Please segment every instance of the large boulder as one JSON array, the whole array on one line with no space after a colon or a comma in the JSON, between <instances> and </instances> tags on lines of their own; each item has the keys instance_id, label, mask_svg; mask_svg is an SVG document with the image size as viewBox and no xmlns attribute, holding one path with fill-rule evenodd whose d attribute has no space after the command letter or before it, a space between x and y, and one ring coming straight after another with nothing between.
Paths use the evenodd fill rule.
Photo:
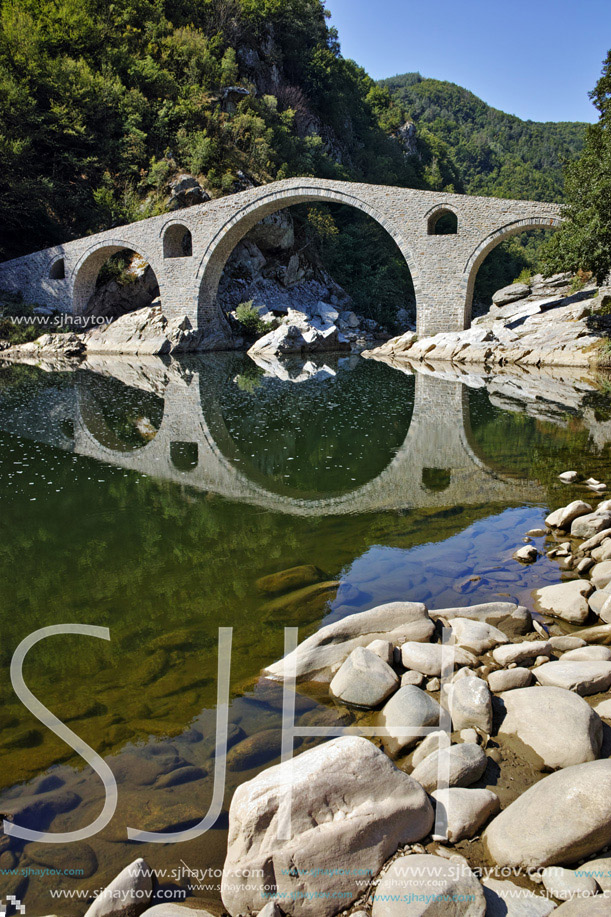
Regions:
<instances>
[{"instance_id":1,"label":"large boulder","mask_svg":"<svg viewBox=\"0 0 611 917\"><path fill-rule=\"evenodd\" d=\"M451 715L453 728L456 731L472 727L487 735L491 734L493 717L491 693L487 684L482 678L474 676L462 677L453 684L445 685L442 702L447 705Z\"/></svg>"},{"instance_id":2,"label":"large boulder","mask_svg":"<svg viewBox=\"0 0 611 917\"><path fill-rule=\"evenodd\" d=\"M484 833L485 845L497 865L527 868L554 865L570 865L585 857L596 853L611 842L611 760L605 759L581 764L559 770L529 788L493 820Z\"/></svg>"},{"instance_id":3,"label":"large boulder","mask_svg":"<svg viewBox=\"0 0 611 917\"><path fill-rule=\"evenodd\" d=\"M439 727L442 712L438 703L424 691L413 685L407 685L400 688L381 710L378 717L384 744L391 754L395 755L414 746L432 727ZM413 730L413 735L403 735L402 732L408 732Z\"/></svg>"},{"instance_id":4,"label":"large boulder","mask_svg":"<svg viewBox=\"0 0 611 917\"><path fill-rule=\"evenodd\" d=\"M425 854L399 857L391 865L380 881L373 898L372 917L450 917L484 917L487 908L482 886L464 861L458 864L441 857Z\"/></svg>"},{"instance_id":5,"label":"large boulder","mask_svg":"<svg viewBox=\"0 0 611 917\"><path fill-rule=\"evenodd\" d=\"M330 683L330 692L333 696L346 703L362 707L376 707L399 688L399 678L390 666L372 650L362 647L356 647L342 665Z\"/></svg>"},{"instance_id":6,"label":"large boulder","mask_svg":"<svg viewBox=\"0 0 611 917\"><path fill-rule=\"evenodd\" d=\"M95 900L85 913L85 917L139 917L151 903L153 894L153 886L152 871L143 859L139 858L126 867Z\"/></svg>"},{"instance_id":7,"label":"large boulder","mask_svg":"<svg viewBox=\"0 0 611 917\"><path fill-rule=\"evenodd\" d=\"M611 685L611 663L595 661L561 661L546 663L536 668L534 673L540 685L561 687L575 692L583 696L599 693L608 690Z\"/></svg>"},{"instance_id":8,"label":"large boulder","mask_svg":"<svg viewBox=\"0 0 611 917\"><path fill-rule=\"evenodd\" d=\"M430 794L436 803L436 826L443 822L445 829L444 833L439 835L433 835L436 840L446 840L451 843L457 843L463 839L473 837L488 819L500 811L500 801L497 795L488 789L474 789L458 787L452 787L447 789L435 790Z\"/></svg>"},{"instance_id":9,"label":"large boulder","mask_svg":"<svg viewBox=\"0 0 611 917\"><path fill-rule=\"evenodd\" d=\"M387 639L395 644L407 641L429 641L434 631L434 625L429 616L426 608L422 603L394 602L379 606L364 612L348 616L324 627L301 643L293 653L270 666L264 673L274 678L282 679L294 665L298 681L316 681L329 682L344 661L357 646L366 646L375 639Z\"/></svg>"},{"instance_id":10,"label":"large boulder","mask_svg":"<svg viewBox=\"0 0 611 917\"><path fill-rule=\"evenodd\" d=\"M569 900L575 897L590 897L596 895L599 890L596 880L590 875L584 875L580 870L576 871L558 866L548 866L541 873L544 887L550 895L559 900Z\"/></svg>"},{"instance_id":11,"label":"large boulder","mask_svg":"<svg viewBox=\"0 0 611 917\"><path fill-rule=\"evenodd\" d=\"M499 729L499 735L515 736L535 751L547 768L562 768L595 760L600 753L603 734L602 721L583 698L565 689L556 687L529 687L510 691L500 699L506 714Z\"/></svg>"},{"instance_id":12,"label":"large boulder","mask_svg":"<svg viewBox=\"0 0 611 917\"><path fill-rule=\"evenodd\" d=\"M248 353L253 355L266 354L271 354L275 355L313 353L350 350L350 343L334 324L318 327L311 325L307 330L295 324L284 324L257 340L251 347Z\"/></svg>"},{"instance_id":13,"label":"large boulder","mask_svg":"<svg viewBox=\"0 0 611 917\"><path fill-rule=\"evenodd\" d=\"M214 331L209 328L194 328L188 316L168 318L158 304L125 314L109 324L87 332L82 337L88 353L102 353L148 355L167 355L205 350L227 350L233 346L228 328L220 322Z\"/></svg>"},{"instance_id":14,"label":"large boulder","mask_svg":"<svg viewBox=\"0 0 611 917\"><path fill-rule=\"evenodd\" d=\"M515 282L494 292L492 299L494 305L500 307L517 301L525 298L530 295L531 289L528 284Z\"/></svg>"},{"instance_id":15,"label":"large boulder","mask_svg":"<svg viewBox=\"0 0 611 917\"><path fill-rule=\"evenodd\" d=\"M595 588L602 591L611 581L611 561L607 560L597 564L593 567L590 573L592 583Z\"/></svg>"},{"instance_id":16,"label":"large boulder","mask_svg":"<svg viewBox=\"0 0 611 917\"><path fill-rule=\"evenodd\" d=\"M486 755L480 746L474 743L464 743L439 749L428 756L415 767L411 776L429 792L438 788L440 778L444 780L448 778L448 785L462 787L469 786L478 781L485 771L487 763Z\"/></svg>"},{"instance_id":17,"label":"large boulder","mask_svg":"<svg viewBox=\"0 0 611 917\"><path fill-rule=\"evenodd\" d=\"M534 595L538 608L542 613L552 616L559 617L571 623L582 624L586 621L590 611L587 599L593 591L594 587L589 581L581 579L569 581L544 587L537 590Z\"/></svg>"},{"instance_id":18,"label":"large boulder","mask_svg":"<svg viewBox=\"0 0 611 917\"><path fill-rule=\"evenodd\" d=\"M433 824L433 809L421 785L396 768L385 754L365 738L352 736L338 738L267 770L237 788L230 806L228 848L223 874L222 895L224 905L232 916L257 914L265 895L278 897L286 914L308 917L330 917L345 908L362 893L362 876L375 876L387 859L403 844L416 842L428 834ZM290 840L282 838L280 828L289 805L291 818Z\"/></svg>"},{"instance_id":19,"label":"large boulder","mask_svg":"<svg viewBox=\"0 0 611 917\"><path fill-rule=\"evenodd\" d=\"M576 897L560 905L554 913L554 917L609 917L609 901L608 897L598 896L582 898Z\"/></svg>"}]
</instances>

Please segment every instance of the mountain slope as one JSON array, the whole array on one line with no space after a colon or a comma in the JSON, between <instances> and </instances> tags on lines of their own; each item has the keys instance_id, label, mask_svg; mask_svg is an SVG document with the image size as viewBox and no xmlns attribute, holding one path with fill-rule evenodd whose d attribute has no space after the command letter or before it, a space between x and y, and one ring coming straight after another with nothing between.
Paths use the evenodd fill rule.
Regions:
<instances>
[{"instance_id":1,"label":"mountain slope","mask_svg":"<svg viewBox=\"0 0 611 917\"><path fill-rule=\"evenodd\" d=\"M578 122L540 122L525 121L491 107L472 93L456 84L423 77L416 73L408 73L380 81L382 87L388 89L395 100L405 109L420 131L427 130L446 144L457 167L467 193L525 199L563 201L563 161L577 158L583 147L586 124Z\"/></svg>"}]
</instances>

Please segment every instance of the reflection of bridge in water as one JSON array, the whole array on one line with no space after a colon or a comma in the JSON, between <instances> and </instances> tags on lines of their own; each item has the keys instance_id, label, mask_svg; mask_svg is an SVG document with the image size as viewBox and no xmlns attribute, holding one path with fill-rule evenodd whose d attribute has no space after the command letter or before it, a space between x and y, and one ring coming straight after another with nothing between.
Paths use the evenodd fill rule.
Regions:
<instances>
[{"instance_id":1,"label":"reflection of bridge in water","mask_svg":"<svg viewBox=\"0 0 611 917\"><path fill-rule=\"evenodd\" d=\"M374 479L342 494L311 499L279 493L260 480L253 481L224 454L218 442L218 410L212 425L209 420L213 405L203 403L198 372L181 373L172 365L168 368L160 361L149 367L119 361L91 364L92 369L121 378L129 385L155 392L163 397L163 418L157 433L150 441L133 451L117 451L101 443L88 426L80 397L76 398L73 448L76 453L164 480L264 507L272 511L304 515L327 515L488 503L503 503L542 500L544 490L534 482L504 477L486 467L471 445L469 410L465 387L459 382L422 375L416 375L413 415L405 440L385 469ZM210 428L214 425L217 432L216 441Z\"/></svg>"}]
</instances>

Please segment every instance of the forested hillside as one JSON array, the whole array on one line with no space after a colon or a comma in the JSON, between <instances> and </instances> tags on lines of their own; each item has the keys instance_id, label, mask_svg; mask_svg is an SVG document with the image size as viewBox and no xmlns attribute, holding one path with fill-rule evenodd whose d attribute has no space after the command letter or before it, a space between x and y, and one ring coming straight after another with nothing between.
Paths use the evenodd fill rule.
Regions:
<instances>
[{"instance_id":1,"label":"forested hillside","mask_svg":"<svg viewBox=\"0 0 611 917\"><path fill-rule=\"evenodd\" d=\"M0 244L4 258L72 237L162 211L170 179L182 170L196 174L210 195L226 194L254 183L297 175L313 175L424 187L450 186L456 178L440 142L420 143L420 157L406 155L401 141L392 136L406 119L402 108L355 63L342 58L322 0L96 0L4 0L0 21Z\"/></svg>"},{"instance_id":2,"label":"forested hillside","mask_svg":"<svg viewBox=\"0 0 611 917\"><path fill-rule=\"evenodd\" d=\"M467 90L452 83L426 78L417 73L408 73L380 81L382 87L389 90L397 103L404 107L416 124L419 131L427 131L446 144L456 165L467 193L537 200L563 201L563 162L577 158L583 147L586 125L578 122L544 123L526 121L493 108Z\"/></svg>"}]
</instances>

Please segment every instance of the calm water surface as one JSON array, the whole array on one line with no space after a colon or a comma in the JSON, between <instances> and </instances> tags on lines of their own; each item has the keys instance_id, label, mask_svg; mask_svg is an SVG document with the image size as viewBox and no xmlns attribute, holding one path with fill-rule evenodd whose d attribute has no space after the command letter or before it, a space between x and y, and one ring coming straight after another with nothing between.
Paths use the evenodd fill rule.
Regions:
<instances>
[{"instance_id":1,"label":"calm water surface","mask_svg":"<svg viewBox=\"0 0 611 917\"><path fill-rule=\"evenodd\" d=\"M59 845L18 842L0 834L0 896L17 892L32 915L84 913L83 902L51 900L51 888L91 894L139 855L165 874L162 885L178 889L198 883L185 872L223 866L229 804L235 787L275 761L279 753L280 691L259 678L260 670L282 654L285 625L298 625L302 638L327 622L396 599L424 601L433 609L505 598L532 606L532 588L561 579L557 565L545 558L527 568L510 559L528 529L540 525L548 509L584 493L559 484L557 474L571 466L611 482L611 407L606 388L533 376L526 382L405 372L357 357L328 358L326 362L259 366L245 356L230 355L176 363L98 360L86 370L49 371L24 365L0 369L0 487L2 502L0 553L0 811L37 830L68 831L89 824L101 810L103 790L99 779L76 754L27 712L13 693L8 668L15 649L28 634L47 625L79 622L109 627L110 643L79 636L52 637L34 647L26 660L25 677L30 689L109 763L119 783L119 808L110 826L86 843ZM200 839L179 845L139 845L126 841L126 827L172 831L197 823L209 807L212 788L218 626L234 627L231 685L231 742L224 811L214 828ZM355 715L300 696L297 713L309 724L334 722ZM285 593L261 579L301 564L314 566L306 584ZM194 894L221 914L216 878L207 878Z\"/></svg>"}]
</instances>

